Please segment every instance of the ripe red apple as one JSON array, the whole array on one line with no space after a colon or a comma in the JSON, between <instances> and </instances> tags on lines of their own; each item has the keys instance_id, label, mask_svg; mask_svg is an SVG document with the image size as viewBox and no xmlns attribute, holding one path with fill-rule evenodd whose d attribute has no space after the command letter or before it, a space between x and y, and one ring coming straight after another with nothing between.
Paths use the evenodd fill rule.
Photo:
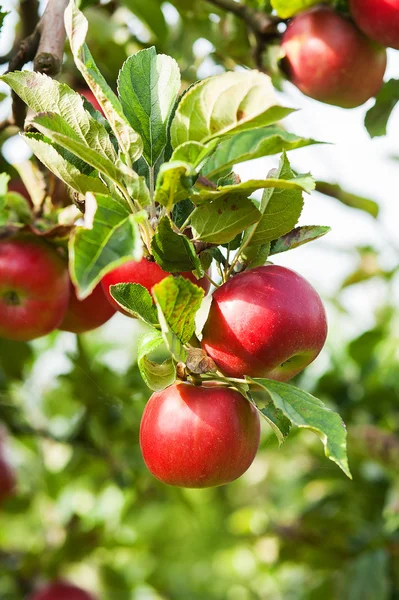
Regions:
<instances>
[{"instance_id":1,"label":"ripe red apple","mask_svg":"<svg viewBox=\"0 0 399 600\"><path fill-rule=\"evenodd\" d=\"M282 47L285 53L283 64L289 78L303 93L317 100L345 108L352 108L362 104L375 95L381 87L386 66L386 50L365 37L351 22L327 7L320 6L293 17L282 39Z\"/></svg>"},{"instance_id":2,"label":"ripe red apple","mask_svg":"<svg viewBox=\"0 0 399 600\"><path fill-rule=\"evenodd\" d=\"M69 583L68 582L58 581L49 584L34 594L31 598L31 600L94 600L93 596L84 590Z\"/></svg>"},{"instance_id":3,"label":"ripe red apple","mask_svg":"<svg viewBox=\"0 0 399 600\"><path fill-rule=\"evenodd\" d=\"M71 283L71 291L69 303L66 314L58 329L71 332L78 334L92 330L102 325L111 318L116 311L114 307L109 302L100 284L96 286L91 294L83 300L79 300L76 295L76 291Z\"/></svg>"},{"instance_id":4,"label":"ripe red apple","mask_svg":"<svg viewBox=\"0 0 399 600\"><path fill-rule=\"evenodd\" d=\"M104 291L112 305L120 311L126 314L112 297L109 291L109 286L121 283L135 283L140 284L144 287L151 293L153 286L161 281L172 274L165 271L156 263L143 258L141 261L128 261L105 275L101 281ZM191 272L183 272L182 275L204 290L206 295L210 288L210 282L204 277L198 280L195 277Z\"/></svg>"},{"instance_id":5,"label":"ripe red apple","mask_svg":"<svg viewBox=\"0 0 399 600\"><path fill-rule=\"evenodd\" d=\"M47 334L59 326L63 319L69 302L70 286L66 262L50 244L33 236L20 236L0 241L0 336L10 340L23 341L31 340Z\"/></svg>"},{"instance_id":6,"label":"ripe red apple","mask_svg":"<svg viewBox=\"0 0 399 600\"><path fill-rule=\"evenodd\" d=\"M368 37L384 46L399 49L399 0L350 0L349 5L353 18L356 24Z\"/></svg>"},{"instance_id":7,"label":"ripe red apple","mask_svg":"<svg viewBox=\"0 0 399 600\"><path fill-rule=\"evenodd\" d=\"M280 266L268 265L249 270L232 278L214 292L210 312L203 331L202 346L226 375L233 377L242 377L246 375L254 377L265 377L286 382L301 371L315 359L323 347L327 333L326 314L320 297L311 285L296 272Z\"/></svg>"},{"instance_id":8,"label":"ripe red apple","mask_svg":"<svg viewBox=\"0 0 399 600\"><path fill-rule=\"evenodd\" d=\"M0 504L13 493L13 491L16 485L16 480L14 471L7 458L5 454L5 436L4 432L0 429Z\"/></svg>"},{"instance_id":9,"label":"ripe red apple","mask_svg":"<svg viewBox=\"0 0 399 600\"><path fill-rule=\"evenodd\" d=\"M144 460L149 470L157 479L169 485L192 488L200 488L223 485L240 477L251 465L258 449L260 434L260 423L256 409L240 394L236 391L218 386L206 386L198 387L185 383L176 383L162 391L153 394L145 407L140 428L140 444Z\"/></svg>"}]
</instances>

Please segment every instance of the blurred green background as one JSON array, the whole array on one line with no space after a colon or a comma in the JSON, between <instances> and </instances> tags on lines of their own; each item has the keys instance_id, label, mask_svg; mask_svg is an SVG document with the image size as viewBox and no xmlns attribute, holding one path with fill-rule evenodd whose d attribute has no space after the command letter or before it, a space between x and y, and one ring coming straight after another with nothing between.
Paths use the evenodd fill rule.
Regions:
<instances>
[{"instance_id":1,"label":"blurred green background","mask_svg":"<svg viewBox=\"0 0 399 600\"><path fill-rule=\"evenodd\" d=\"M394 126L389 136L371 143L361 124L365 108L347 111L314 103L286 85L283 92L293 105L303 108L291 121L297 132L337 144L301 150L291 156L298 168L342 185L355 195L342 191L337 199L315 193L309 201L300 224L333 225L333 233L320 242L288 254L278 261L301 272L321 291L328 308L330 331L327 346L315 364L296 381L341 414L348 427L348 449L353 481L349 481L336 466L325 458L319 440L309 432L294 430L280 450L272 432L264 423L261 446L254 464L239 481L221 488L202 490L173 489L160 484L146 471L138 445L139 422L148 394L135 364L137 338L141 325L118 314L100 330L78 337L63 332L24 345L0 340L0 421L9 431L8 450L18 476L18 493L0 507L0 600L21 600L40 582L62 575L107 600L399 600L399 346L397 217L398 213ZM155 42L159 51L170 53L179 61L186 83L227 68L252 66L250 39L241 22L206 3L139 1L86 6L85 13L92 27L88 43L106 79L113 82L124 59L134 51ZM2 131L2 168L13 172L9 163L29 154L19 140ZM2 52L8 52L21 32L17 3L4 3L10 12L1 43ZM240 166L242 178L276 165L277 157ZM76 88L82 85L67 53L62 77ZM398 70L398 53L390 53L390 71ZM9 97L0 106L5 115L9 109Z\"/></svg>"}]
</instances>

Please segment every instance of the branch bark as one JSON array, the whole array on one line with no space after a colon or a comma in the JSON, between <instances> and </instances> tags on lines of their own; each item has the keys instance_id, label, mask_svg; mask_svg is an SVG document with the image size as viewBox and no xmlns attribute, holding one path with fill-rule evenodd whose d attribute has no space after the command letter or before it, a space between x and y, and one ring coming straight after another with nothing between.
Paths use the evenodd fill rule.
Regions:
<instances>
[{"instance_id":1,"label":"branch bark","mask_svg":"<svg viewBox=\"0 0 399 600\"><path fill-rule=\"evenodd\" d=\"M34 62L34 67L36 71L52 76L57 75L61 70L64 46L66 37L64 22L64 12L68 4L68 0L49 0L44 13L38 25L38 29L40 34L40 40Z\"/></svg>"},{"instance_id":2,"label":"branch bark","mask_svg":"<svg viewBox=\"0 0 399 600\"><path fill-rule=\"evenodd\" d=\"M251 8L234 0L206 0L210 3L223 10L234 14L245 22L250 29L255 33L265 35L276 34L276 25L281 22L281 19L271 16L264 12L251 9Z\"/></svg>"},{"instance_id":3,"label":"branch bark","mask_svg":"<svg viewBox=\"0 0 399 600\"><path fill-rule=\"evenodd\" d=\"M278 24L286 21L278 17L272 16L262 11L252 9L252 8L234 0L206 0L211 4L218 8L235 15L245 23L253 35L255 42L253 46L253 59L256 66L260 71L266 72L263 63L263 53L268 43L272 40L280 37L280 33L278 29Z\"/></svg>"},{"instance_id":4,"label":"branch bark","mask_svg":"<svg viewBox=\"0 0 399 600\"><path fill-rule=\"evenodd\" d=\"M10 60L7 72L21 70L27 62L34 60L34 67L36 71L52 76L57 75L61 69L66 34L64 24L64 12L69 0L48 0L47 6L42 17L31 33L20 42L18 50ZM9 125L15 125L23 129L26 113L26 105L13 93L13 105L12 110L13 118L8 121ZM26 20L30 17L33 22L37 21L32 11L37 10L37 0L25 0L23 11L21 5L21 19L23 23L23 31L27 31Z\"/></svg>"}]
</instances>

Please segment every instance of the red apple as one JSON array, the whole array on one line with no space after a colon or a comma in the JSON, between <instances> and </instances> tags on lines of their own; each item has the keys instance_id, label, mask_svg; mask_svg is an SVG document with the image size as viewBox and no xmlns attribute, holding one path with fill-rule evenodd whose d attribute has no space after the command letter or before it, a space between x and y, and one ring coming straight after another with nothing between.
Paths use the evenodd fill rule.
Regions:
<instances>
[{"instance_id":1,"label":"red apple","mask_svg":"<svg viewBox=\"0 0 399 600\"><path fill-rule=\"evenodd\" d=\"M311 285L296 272L280 266L268 265L249 270L232 278L214 292L210 312L203 331L202 346L226 375L233 377L242 377L246 375L254 377L265 377L282 381L287 381L301 371L315 359L323 347L327 333L326 314L320 297Z\"/></svg>"},{"instance_id":2,"label":"red apple","mask_svg":"<svg viewBox=\"0 0 399 600\"><path fill-rule=\"evenodd\" d=\"M282 38L282 47L285 53L284 66L290 80L305 94L317 100L345 108L352 108L362 104L375 95L381 87L386 66L386 50L368 39L349 21L329 8L321 6L303 13L293 18Z\"/></svg>"},{"instance_id":3,"label":"red apple","mask_svg":"<svg viewBox=\"0 0 399 600\"><path fill-rule=\"evenodd\" d=\"M120 311L126 314L112 297L109 291L109 286L121 283L135 283L140 284L144 287L151 293L153 286L161 281L166 277L170 276L171 273L166 272L156 263L143 258L141 261L128 261L105 275L101 281L104 291L112 305ZM210 288L210 282L204 277L198 280L195 277L191 272L183 272L182 275L204 290L206 295Z\"/></svg>"},{"instance_id":4,"label":"red apple","mask_svg":"<svg viewBox=\"0 0 399 600\"><path fill-rule=\"evenodd\" d=\"M368 37L384 46L399 49L399 0L350 0L349 5L353 18L356 24Z\"/></svg>"},{"instance_id":5,"label":"red apple","mask_svg":"<svg viewBox=\"0 0 399 600\"><path fill-rule=\"evenodd\" d=\"M78 91L81 95L85 97L88 102L90 102L95 109L100 112L104 115L103 109L102 108L95 96L91 90L87 88L88 89L79 89Z\"/></svg>"},{"instance_id":6,"label":"red apple","mask_svg":"<svg viewBox=\"0 0 399 600\"><path fill-rule=\"evenodd\" d=\"M86 591L67 582L59 581L49 584L31 596L30 600L94 600L94 597Z\"/></svg>"},{"instance_id":7,"label":"red apple","mask_svg":"<svg viewBox=\"0 0 399 600\"><path fill-rule=\"evenodd\" d=\"M23 341L31 340L47 334L59 326L63 319L68 305L70 292L69 285L69 279L66 262L51 245L41 239L30 236L22 236L0 241L0 336L10 340Z\"/></svg>"},{"instance_id":8,"label":"red apple","mask_svg":"<svg viewBox=\"0 0 399 600\"><path fill-rule=\"evenodd\" d=\"M16 485L16 480L14 471L7 458L5 452L5 436L4 432L0 429L0 504L7 498L12 495L13 492Z\"/></svg>"},{"instance_id":9,"label":"red apple","mask_svg":"<svg viewBox=\"0 0 399 600\"><path fill-rule=\"evenodd\" d=\"M157 479L169 485L192 488L200 488L223 485L240 477L251 465L258 449L260 434L260 423L256 409L237 391L219 386L196 387L186 383L176 383L162 391L153 394L145 407L140 428L140 444L144 460L149 470Z\"/></svg>"},{"instance_id":10,"label":"red apple","mask_svg":"<svg viewBox=\"0 0 399 600\"><path fill-rule=\"evenodd\" d=\"M71 291L69 303L66 314L58 329L71 332L78 334L92 330L102 325L112 317L115 312L115 308L110 304L100 284L96 286L91 294L83 300L79 300L76 295L76 291L71 283Z\"/></svg>"}]
</instances>

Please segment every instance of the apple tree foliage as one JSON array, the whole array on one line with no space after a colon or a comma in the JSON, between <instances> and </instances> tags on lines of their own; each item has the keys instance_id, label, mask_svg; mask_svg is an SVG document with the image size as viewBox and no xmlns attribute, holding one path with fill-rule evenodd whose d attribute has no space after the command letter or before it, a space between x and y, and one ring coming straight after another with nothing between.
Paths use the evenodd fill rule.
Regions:
<instances>
[{"instance_id":1,"label":"apple tree foliage","mask_svg":"<svg viewBox=\"0 0 399 600\"><path fill-rule=\"evenodd\" d=\"M111 36L119 20L108 23L107 8L82 3L87 17L71 2L64 17L69 44L65 79L59 81L31 71L11 72L1 77L30 109L23 138L41 164L67 185L76 204L36 212L16 193L7 191L8 175L0 178L0 226L5 229L26 229L68 247L70 275L83 300L107 272L129 260L149 253L170 276L154 287L154 305L148 291L137 283L113 286L113 299L148 326L138 342L124 343L123 352L130 355L130 365L117 365L121 342L79 337L74 347L59 347L56 334L30 345L0 341L0 417L14 437L23 475L20 495L0 513L0 596L12 600L23 599L40 572L44 579L74 573L101 597L125 600L147 598L335 598L389 600L399 592L397 520L399 443L393 431L397 428L398 372L392 328L397 318L387 305L371 328L340 351L333 351L324 373L310 384L303 375L293 385L262 379L229 382L254 403L268 424L254 473L228 489L198 492L166 489L147 475L138 450L138 424L149 390L160 390L174 382L179 364L188 361L197 330L196 315L204 295L194 284L172 274L191 270L200 279L212 264L223 280L236 271L266 263L276 255L322 237L330 228L319 225L297 226L306 196L315 189L377 218L377 203L295 171L289 151L318 143L285 130L283 119L295 109L280 105L274 89L279 80L253 69L228 70L197 82L192 46L200 38L214 43L215 64L225 69L236 63L251 67L251 39L239 18L201 1L195 8L183 0L173 2L183 24L180 32L169 24L157 0L124 1L122 11L130 11L148 28L157 48L136 38L134 52ZM393 79L385 85L365 119L371 136L383 134L398 91ZM242 183L233 170L235 164L266 156L276 156L275 170ZM379 275L389 284L394 274L370 268L371 249L359 249L359 266L342 288ZM353 446L353 484L322 458L312 432L322 440L326 455L350 476L346 453L346 430L341 417L349 424L349 440ZM247 4L253 11L273 10L285 20L304 8L304 2L274 2L267 8L256 0ZM35 204L40 206L41 171L35 167L24 177ZM93 109L73 88L82 77L97 98L104 115ZM55 352L61 364L46 379L46 354ZM265 61L278 60L272 42L265 50ZM278 452L271 435L281 444L290 432L290 441ZM206 372L197 376L215 380L221 376ZM88 46L100 53L97 66ZM107 62L106 47L117 47ZM106 360L114 345L116 360ZM251 196L261 189L261 201Z\"/></svg>"}]
</instances>

